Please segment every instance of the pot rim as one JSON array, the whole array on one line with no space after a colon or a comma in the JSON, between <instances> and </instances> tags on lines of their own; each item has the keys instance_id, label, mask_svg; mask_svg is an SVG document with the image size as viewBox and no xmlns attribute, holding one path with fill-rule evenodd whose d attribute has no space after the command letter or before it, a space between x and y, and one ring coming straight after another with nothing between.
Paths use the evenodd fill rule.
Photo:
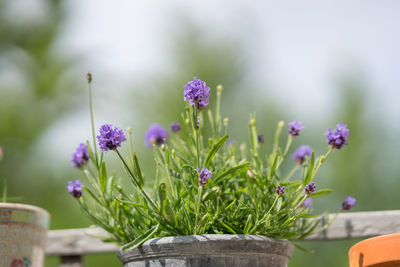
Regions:
<instances>
[{"instance_id":1,"label":"pot rim","mask_svg":"<svg viewBox=\"0 0 400 267\"><path fill-rule=\"evenodd\" d=\"M289 240L283 239L278 239L260 235L226 234L204 234L202 235L173 236L161 237L150 239L137 248L125 250L119 249L118 254L119 259L124 264L128 262L159 258L195 256L212 254L217 255L225 255L256 254L273 254L291 258L295 246ZM208 243L209 245L204 247L202 244ZM231 244L236 242L236 247Z\"/></svg>"},{"instance_id":2,"label":"pot rim","mask_svg":"<svg viewBox=\"0 0 400 267\"><path fill-rule=\"evenodd\" d=\"M50 218L50 215L48 211L42 208L35 206L27 204L17 203L4 202L0 202L0 209L3 208L9 208L21 210L26 210L34 212L42 215L48 218Z\"/></svg>"}]
</instances>

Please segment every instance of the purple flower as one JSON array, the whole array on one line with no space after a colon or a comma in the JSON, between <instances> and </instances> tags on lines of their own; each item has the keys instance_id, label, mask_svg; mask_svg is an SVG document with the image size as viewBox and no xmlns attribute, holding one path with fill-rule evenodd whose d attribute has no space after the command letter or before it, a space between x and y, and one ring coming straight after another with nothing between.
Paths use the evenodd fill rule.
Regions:
<instances>
[{"instance_id":1,"label":"purple flower","mask_svg":"<svg viewBox=\"0 0 400 267\"><path fill-rule=\"evenodd\" d=\"M301 207L306 208L312 208L313 203L311 198L307 198L302 204Z\"/></svg>"},{"instance_id":2,"label":"purple flower","mask_svg":"<svg viewBox=\"0 0 400 267\"><path fill-rule=\"evenodd\" d=\"M211 178L212 174L212 172L206 168L202 169L201 171L201 169L197 169L197 170L199 177L199 183L202 187L203 186L207 183L207 180Z\"/></svg>"},{"instance_id":3,"label":"purple flower","mask_svg":"<svg viewBox=\"0 0 400 267\"><path fill-rule=\"evenodd\" d=\"M210 88L206 86L206 83L194 77L193 81L188 82L186 86L184 86L184 100L187 101L193 106L195 105L198 110L202 110L203 108L209 104L209 99L210 93L209 95Z\"/></svg>"},{"instance_id":4,"label":"purple flower","mask_svg":"<svg viewBox=\"0 0 400 267\"><path fill-rule=\"evenodd\" d=\"M112 125L108 124L105 124L100 127L100 133L97 137L99 146L100 146L102 152L105 152L109 150L114 150L119 147L120 147L122 142L126 141L126 139L125 135L122 130L118 127L114 127L114 130Z\"/></svg>"},{"instance_id":5,"label":"purple flower","mask_svg":"<svg viewBox=\"0 0 400 267\"><path fill-rule=\"evenodd\" d=\"M356 205L356 199L350 196L347 196L343 202L342 203L342 210L349 210Z\"/></svg>"},{"instance_id":6,"label":"purple flower","mask_svg":"<svg viewBox=\"0 0 400 267\"><path fill-rule=\"evenodd\" d=\"M297 122L294 120L288 123L289 129L288 131L291 136L294 137L298 136L299 135L301 130L304 129L301 122Z\"/></svg>"},{"instance_id":7,"label":"purple flower","mask_svg":"<svg viewBox=\"0 0 400 267\"><path fill-rule=\"evenodd\" d=\"M264 135L260 134L258 136L258 142L261 144L265 143L264 142Z\"/></svg>"},{"instance_id":8,"label":"purple flower","mask_svg":"<svg viewBox=\"0 0 400 267\"><path fill-rule=\"evenodd\" d=\"M292 156L292 157L298 164L302 165L304 161L305 157L306 156L311 157L312 151L311 147L306 145L301 145L295 152Z\"/></svg>"},{"instance_id":9,"label":"purple flower","mask_svg":"<svg viewBox=\"0 0 400 267\"><path fill-rule=\"evenodd\" d=\"M284 194L285 188L285 186L282 186L282 188L279 184L276 189L277 196L278 194L279 196Z\"/></svg>"},{"instance_id":10,"label":"purple flower","mask_svg":"<svg viewBox=\"0 0 400 267\"><path fill-rule=\"evenodd\" d=\"M311 195L314 191L315 192L316 187L314 183L315 182L312 182L308 184L305 188L305 192L307 195Z\"/></svg>"},{"instance_id":11,"label":"purple flower","mask_svg":"<svg viewBox=\"0 0 400 267\"><path fill-rule=\"evenodd\" d=\"M329 145L336 149L341 149L344 145L348 145L347 144L349 133L350 135L349 130L345 124L339 123L336 128L332 131L331 131L329 127L326 133L325 132L326 139Z\"/></svg>"},{"instance_id":12,"label":"purple flower","mask_svg":"<svg viewBox=\"0 0 400 267\"><path fill-rule=\"evenodd\" d=\"M174 133L176 133L180 131L181 129L181 127L179 123L178 122L174 122L170 124L170 130Z\"/></svg>"},{"instance_id":13,"label":"purple flower","mask_svg":"<svg viewBox=\"0 0 400 267\"><path fill-rule=\"evenodd\" d=\"M77 198L81 197L82 193L82 189L83 185L78 179L74 181L69 181L67 185L67 189L70 194L75 198Z\"/></svg>"},{"instance_id":14,"label":"purple flower","mask_svg":"<svg viewBox=\"0 0 400 267\"><path fill-rule=\"evenodd\" d=\"M81 143L77 148L75 152L71 155L71 161L73 166L79 168L83 167L88 161L89 159L89 155L87 147L87 145L83 143Z\"/></svg>"},{"instance_id":15,"label":"purple flower","mask_svg":"<svg viewBox=\"0 0 400 267\"><path fill-rule=\"evenodd\" d=\"M160 146L163 144L165 144L165 140L168 138L168 134L167 130L158 124L156 123L155 123L150 126L145 135L145 142L147 147L152 148L154 144L158 146Z\"/></svg>"}]
</instances>

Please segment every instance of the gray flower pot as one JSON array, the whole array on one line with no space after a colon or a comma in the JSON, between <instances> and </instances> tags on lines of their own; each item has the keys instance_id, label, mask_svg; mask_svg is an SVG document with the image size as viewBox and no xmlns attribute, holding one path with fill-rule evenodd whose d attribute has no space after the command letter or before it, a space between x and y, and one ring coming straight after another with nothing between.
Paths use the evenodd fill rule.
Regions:
<instances>
[{"instance_id":1,"label":"gray flower pot","mask_svg":"<svg viewBox=\"0 0 400 267\"><path fill-rule=\"evenodd\" d=\"M141 246L132 250L122 251L118 251L118 257L125 267L150 266L172 266L176 267L185 266L190 266L194 267L203 266L249 266L282 267L287 266L295 247L288 240L275 239L263 236L249 235L221 235L205 234L207 235L185 236L178 236L158 238L148 240Z\"/></svg>"}]
</instances>

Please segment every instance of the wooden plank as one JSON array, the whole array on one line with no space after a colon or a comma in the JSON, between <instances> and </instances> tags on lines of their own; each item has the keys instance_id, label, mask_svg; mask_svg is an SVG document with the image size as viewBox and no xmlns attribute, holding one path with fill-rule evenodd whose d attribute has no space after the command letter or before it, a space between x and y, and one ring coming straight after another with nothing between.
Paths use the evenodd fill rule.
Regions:
<instances>
[{"instance_id":1,"label":"wooden plank","mask_svg":"<svg viewBox=\"0 0 400 267\"><path fill-rule=\"evenodd\" d=\"M337 214L337 216L330 226L325 230L319 233L311 235L306 238L308 240L333 240L355 238L365 238L384 234L399 233L400 231L400 210L394 210L390 211L359 212L346 212ZM335 214L331 214L330 216L335 216Z\"/></svg>"},{"instance_id":2,"label":"wooden plank","mask_svg":"<svg viewBox=\"0 0 400 267\"><path fill-rule=\"evenodd\" d=\"M83 256L79 255L73 255L69 256L61 256L60 267L83 267Z\"/></svg>"},{"instance_id":3,"label":"wooden plank","mask_svg":"<svg viewBox=\"0 0 400 267\"><path fill-rule=\"evenodd\" d=\"M96 253L102 253L113 252L117 251L119 247L115 244L111 243L104 243L99 239L91 236L109 236L103 229L99 228L83 228L81 229L53 230L48 232L46 255L80 255Z\"/></svg>"},{"instance_id":4,"label":"wooden plank","mask_svg":"<svg viewBox=\"0 0 400 267\"><path fill-rule=\"evenodd\" d=\"M337 214L336 218L333 222L330 227L321 232L312 235L306 238L306 240L334 240L354 238L365 238L380 235L400 232L400 210L392 211L356 212L350 212ZM98 253L114 252L118 250L118 246L111 243L102 243L99 239L89 236L107 236L106 232L99 228L84 228L80 229L54 230L49 231L46 253L48 255L80 255ZM328 216L335 216L334 213Z\"/></svg>"}]
</instances>

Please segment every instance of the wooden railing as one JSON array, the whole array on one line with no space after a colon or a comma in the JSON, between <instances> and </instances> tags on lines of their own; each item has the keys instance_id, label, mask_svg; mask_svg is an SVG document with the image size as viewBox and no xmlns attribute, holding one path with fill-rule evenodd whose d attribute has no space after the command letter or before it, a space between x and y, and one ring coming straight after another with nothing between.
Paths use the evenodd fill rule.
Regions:
<instances>
[{"instance_id":1,"label":"wooden railing","mask_svg":"<svg viewBox=\"0 0 400 267\"><path fill-rule=\"evenodd\" d=\"M380 235L400 232L400 211L353 212L338 214L330 227L316 234L307 237L306 240L334 240L356 238L365 238ZM61 267L79 267L83 266L83 255L98 253L115 252L118 250L118 246L110 243L105 243L91 236L108 236L101 228L85 228L79 229L55 230L49 231L46 254L50 256L59 256L61 259ZM321 223L324 224L324 219Z\"/></svg>"}]
</instances>

